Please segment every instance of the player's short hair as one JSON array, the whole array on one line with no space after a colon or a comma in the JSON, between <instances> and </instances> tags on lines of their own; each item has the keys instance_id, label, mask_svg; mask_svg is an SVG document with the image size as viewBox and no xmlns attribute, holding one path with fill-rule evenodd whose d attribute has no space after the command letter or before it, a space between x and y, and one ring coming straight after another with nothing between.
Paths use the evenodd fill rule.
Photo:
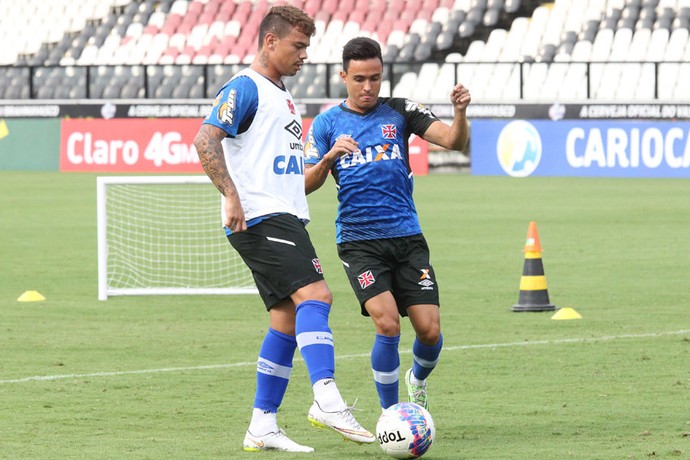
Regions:
<instances>
[{"instance_id":1,"label":"player's short hair","mask_svg":"<svg viewBox=\"0 0 690 460\"><path fill-rule=\"evenodd\" d=\"M278 38L282 38L288 35L292 29L296 29L305 35L310 37L315 34L316 28L314 20L301 9L287 5L283 5L272 7L262 21L259 28L258 44L260 49L267 33L274 33Z\"/></svg>"},{"instance_id":2,"label":"player's short hair","mask_svg":"<svg viewBox=\"0 0 690 460\"><path fill-rule=\"evenodd\" d=\"M378 42L367 37L356 37L347 42L343 49L342 57L343 65L343 69L347 72L351 60L355 60L357 61L378 58L383 63L381 48Z\"/></svg>"}]
</instances>

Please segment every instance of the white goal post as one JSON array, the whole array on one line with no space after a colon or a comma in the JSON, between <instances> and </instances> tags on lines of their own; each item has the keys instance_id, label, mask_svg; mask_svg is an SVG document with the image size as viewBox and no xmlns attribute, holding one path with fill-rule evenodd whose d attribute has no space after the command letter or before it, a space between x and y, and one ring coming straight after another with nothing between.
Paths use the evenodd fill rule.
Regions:
<instances>
[{"instance_id":1,"label":"white goal post","mask_svg":"<svg viewBox=\"0 0 690 460\"><path fill-rule=\"evenodd\" d=\"M240 257L227 240L221 221L220 195L207 176L162 176L97 176L98 285L98 298L105 301L109 296L124 295L253 294L257 293L252 276Z\"/></svg>"}]
</instances>

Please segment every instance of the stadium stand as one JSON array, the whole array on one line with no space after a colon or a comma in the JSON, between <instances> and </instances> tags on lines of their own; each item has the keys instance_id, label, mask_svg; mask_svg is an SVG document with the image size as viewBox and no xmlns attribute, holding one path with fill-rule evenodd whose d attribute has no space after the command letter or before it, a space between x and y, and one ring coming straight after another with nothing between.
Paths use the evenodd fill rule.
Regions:
<instances>
[{"instance_id":1,"label":"stadium stand","mask_svg":"<svg viewBox=\"0 0 690 460\"><path fill-rule=\"evenodd\" d=\"M343 97L344 93L338 77L340 49L347 40L358 35L368 35L383 43L387 79L383 94L405 95L424 101L445 100L449 86L456 80L471 88L474 100L617 100L690 99L686 81L690 57L690 0L557 0L550 2L519 0L357 0L342 2L334 0L295 0L279 2L264 0L81 0L26 1L0 0L0 17L12 19L0 22L0 69L0 99L44 99L117 98L187 99L210 98L223 81L254 58L259 22L272 4L289 3L302 8L316 19L317 31L309 51L309 65L288 83L297 98Z\"/></svg>"}]
</instances>

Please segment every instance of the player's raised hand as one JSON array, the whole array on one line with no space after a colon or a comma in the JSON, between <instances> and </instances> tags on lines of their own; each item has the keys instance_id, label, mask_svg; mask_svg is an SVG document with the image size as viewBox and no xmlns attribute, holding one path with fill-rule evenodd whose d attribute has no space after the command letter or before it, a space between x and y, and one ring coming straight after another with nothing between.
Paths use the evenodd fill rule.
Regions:
<instances>
[{"instance_id":1,"label":"player's raised hand","mask_svg":"<svg viewBox=\"0 0 690 460\"><path fill-rule=\"evenodd\" d=\"M452 90L450 96L450 100L456 110L463 110L468 106L471 101L471 96L469 90L461 84L457 84Z\"/></svg>"}]
</instances>

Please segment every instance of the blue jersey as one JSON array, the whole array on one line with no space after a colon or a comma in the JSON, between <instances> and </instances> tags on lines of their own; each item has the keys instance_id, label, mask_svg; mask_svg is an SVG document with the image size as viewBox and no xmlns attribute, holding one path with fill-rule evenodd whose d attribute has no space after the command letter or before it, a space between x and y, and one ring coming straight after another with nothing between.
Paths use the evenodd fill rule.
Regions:
<instances>
[{"instance_id":1,"label":"blue jersey","mask_svg":"<svg viewBox=\"0 0 690 460\"><path fill-rule=\"evenodd\" d=\"M430 125L438 119L424 106L402 98L379 98L376 106L367 113L359 113L351 110L343 103L317 116L312 123L305 148L306 164L317 164L341 136L351 136L359 145L359 150L351 154L344 155L335 162L332 169L338 191L339 206L336 221L336 243L391 238L420 234L421 230L413 198L413 179L409 159L409 138L412 134L423 135Z\"/></svg>"}]
</instances>

